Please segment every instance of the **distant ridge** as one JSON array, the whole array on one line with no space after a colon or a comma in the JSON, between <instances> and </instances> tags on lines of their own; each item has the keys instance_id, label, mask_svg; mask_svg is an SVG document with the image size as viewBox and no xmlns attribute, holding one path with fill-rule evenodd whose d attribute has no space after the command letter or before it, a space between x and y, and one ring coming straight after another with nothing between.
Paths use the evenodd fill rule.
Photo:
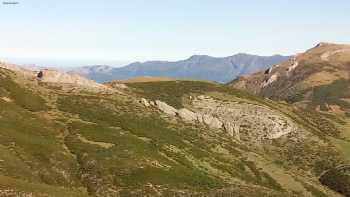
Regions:
<instances>
[{"instance_id":1,"label":"distant ridge","mask_svg":"<svg viewBox=\"0 0 350 197\"><path fill-rule=\"evenodd\" d=\"M274 66L264 71L245 76L231 82L229 85L235 88L240 89L262 96L277 100L283 100L306 107L323 111L327 111L339 114L346 114L350 113L349 93L350 91L350 45L321 42L305 52L299 54L287 61Z\"/></svg>"},{"instance_id":2,"label":"distant ridge","mask_svg":"<svg viewBox=\"0 0 350 197\"><path fill-rule=\"evenodd\" d=\"M194 55L187 59L173 62L167 61L157 61L135 62L120 68L115 68L105 65L101 65L81 67L70 71L72 73L76 73L98 82L106 82L114 80L125 80L131 78L144 76L163 77L177 79L183 79L204 80L213 81L221 83L226 83L242 75L249 74L266 69L272 65L285 61L291 57L287 56L276 55L272 56L261 56L239 53L238 54L226 57L213 57L205 55Z\"/></svg>"}]
</instances>

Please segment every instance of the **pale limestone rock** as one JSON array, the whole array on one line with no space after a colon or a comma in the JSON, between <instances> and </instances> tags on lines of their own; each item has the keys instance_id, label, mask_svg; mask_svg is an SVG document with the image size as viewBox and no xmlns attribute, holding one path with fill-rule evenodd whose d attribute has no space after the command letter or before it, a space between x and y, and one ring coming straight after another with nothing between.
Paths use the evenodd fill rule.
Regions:
<instances>
[{"instance_id":1,"label":"pale limestone rock","mask_svg":"<svg viewBox=\"0 0 350 197\"><path fill-rule=\"evenodd\" d=\"M274 74L268 79L268 80L263 83L262 87L265 87L269 85L278 79L278 73Z\"/></svg>"},{"instance_id":2,"label":"pale limestone rock","mask_svg":"<svg viewBox=\"0 0 350 197\"><path fill-rule=\"evenodd\" d=\"M207 114L204 114L203 117L203 121L207 126L208 124L209 128L221 129L223 125L223 123L217 118Z\"/></svg>"},{"instance_id":3,"label":"pale limestone rock","mask_svg":"<svg viewBox=\"0 0 350 197\"><path fill-rule=\"evenodd\" d=\"M196 118L199 123L203 124L203 115L199 113L194 113L196 114Z\"/></svg>"},{"instance_id":4,"label":"pale limestone rock","mask_svg":"<svg viewBox=\"0 0 350 197\"><path fill-rule=\"evenodd\" d=\"M176 109L171 106L170 106L164 102L157 100L156 99L155 103L158 109L167 114L172 116L176 116L178 112Z\"/></svg>"},{"instance_id":5,"label":"pale limestone rock","mask_svg":"<svg viewBox=\"0 0 350 197\"><path fill-rule=\"evenodd\" d=\"M151 101L149 102L151 106L155 106L155 102L153 101Z\"/></svg>"},{"instance_id":6,"label":"pale limestone rock","mask_svg":"<svg viewBox=\"0 0 350 197\"><path fill-rule=\"evenodd\" d=\"M214 125L218 128L222 128L230 135L241 141L260 142L268 139L270 140L279 138L288 134L295 133L298 131L298 127L291 119L280 113L265 107L254 104L222 101L218 99L207 98L205 99L194 99L192 102L192 110L197 114L204 114L202 120L206 125L210 125L212 129ZM213 117L216 117L216 120L212 122Z\"/></svg>"},{"instance_id":7,"label":"pale limestone rock","mask_svg":"<svg viewBox=\"0 0 350 197\"><path fill-rule=\"evenodd\" d=\"M150 105L150 104L147 99L143 98L142 97L141 102L144 106L149 107Z\"/></svg>"},{"instance_id":8,"label":"pale limestone rock","mask_svg":"<svg viewBox=\"0 0 350 197\"><path fill-rule=\"evenodd\" d=\"M240 140L239 126L240 125L236 124L226 121L225 123L224 121L224 125L223 123L225 131L231 136L237 138L235 139Z\"/></svg>"},{"instance_id":9,"label":"pale limestone rock","mask_svg":"<svg viewBox=\"0 0 350 197\"><path fill-rule=\"evenodd\" d=\"M181 108L183 109L178 110L178 116L183 120L187 122L193 122L197 120L197 116L196 113L193 112L185 108Z\"/></svg>"},{"instance_id":10,"label":"pale limestone rock","mask_svg":"<svg viewBox=\"0 0 350 197\"><path fill-rule=\"evenodd\" d=\"M126 85L122 83L114 83L111 85L115 88L126 89L128 88L127 85Z\"/></svg>"},{"instance_id":11,"label":"pale limestone rock","mask_svg":"<svg viewBox=\"0 0 350 197\"><path fill-rule=\"evenodd\" d=\"M224 122L224 128L227 133L231 136L233 137L234 135L234 129L231 123L229 122Z\"/></svg>"},{"instance_id":12,"label":"pale limestone rock","mask_svg":"<svg viewBox=\"0 0 350 197\"><path fill-rule=\"evenodd\" d=\"M12 102L12 99L11 99L7 97L2 97L3 98L0 98L6 102Z\"/></svg>"}]
</instances>

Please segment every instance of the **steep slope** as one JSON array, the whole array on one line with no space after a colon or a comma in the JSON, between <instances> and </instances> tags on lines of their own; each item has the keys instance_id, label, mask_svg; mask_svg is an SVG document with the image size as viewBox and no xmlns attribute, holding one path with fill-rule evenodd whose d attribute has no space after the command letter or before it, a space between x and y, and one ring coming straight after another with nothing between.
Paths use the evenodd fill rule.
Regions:
<instances>
[{"instance_id":1,"label":"steep slope","mask_svg":"<svg viewBox=\"0 0 350 197\"><path fill-rule=\"evenodd\" d=\"M274 64L287 60L290 57L281 56L277 55L273 56L259 56L244 54L237 54L232 56L221 58L212 57L203 55L194 55L188 59L174 62L162 61L151 61L142 63L136 62L120 68L113 68L106 66L96 66L80 68L72 71L73 73L77 73L99 82L104 82L114 80L123 80L135 77L146 76L169 77L169 78L182 79L207 80L223 83L227 82L243 74L248 74L265 69Z\"/></svg>"},{"instance_id":2,"label":"steep slope","mask_svg":"<svg viewBox=\"0 0 350 197\"><path fill-rule=\"evenodd\" d=\"M320 116L309 115L304 111L288 105L253 96L218 84L195 81L170 81L139 83L130 83L122 87L111 84L110 91L90 89L74 84L44 82L34 78L27 78L20 73L0 68L0 194L47 196L238 196L339 196L319 183L318 176L330 169L344 163L342 157L327 136L337 137L337 133L330 122ZM323 128L317 123L324 121Z\"/></svg>"},{"instance_id":3,"label":"steep slope","mask_svg":"<svg viewBox=\"0 0 350 197\"><path fill-rule=\"evenodd\" d=\"M315 47L281 64L273 66L265 71L242 77L228 84L230 86L247 91L251 93L277 100L283 100L305 109L312 113L315 111L320 112L327 120L332 122L338 131L339 139L330 138L346 160L350 159L349 149L350 145L350 135L349 131L350 120L349 116L350 108L350 84L349 80L350 68L350 46L337 44L325 43L320 43ZM332 169L329 173L325 173L321 180L326 185L350 197L350 181L348 173L349 167L346 165Z\"/></svg>"},{"instance_id":4,"label":"steep slope","mask_svg":"<svg viewBox=\"0 0 350 197\"><path fill-rule=\"evenodd\" d=\"M326 43L320 43L315 47L281 64L275 65L265 71L242 77L230 83L233 87L247 90L252 93L279 100L285 100L289 102L295 103L315 109L316 108L325 111L331 110L341 112L347 112L350 105L346 100L349 96L350 53L350 45L341 45Z\"/></svg>"}]
</instances>

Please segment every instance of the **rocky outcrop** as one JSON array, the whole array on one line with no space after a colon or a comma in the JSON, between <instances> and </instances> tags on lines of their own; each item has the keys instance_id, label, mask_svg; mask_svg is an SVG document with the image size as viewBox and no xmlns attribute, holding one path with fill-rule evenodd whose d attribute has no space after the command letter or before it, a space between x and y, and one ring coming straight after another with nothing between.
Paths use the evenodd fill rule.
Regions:
<instances>
[{"instance_id":1,"label":"rocky outcrop","mask_svg":"<svg viewBox=\"0 0 350 197\"><path fill-rule=\"evenodd\" d=\"M263 82L265 83L262 84L262 87L265 87L269 85L278 79L278 73L274 74L267 80Z\"/></svg>"},{"instance_id":2,"label":"rocky outcrop","mask_svg":"<svg viewBox=\"0 0 350 197\"><path fill-rule=\"evenodd\" d=\"M259 141L266 139L276 139L288 134L296 131L297 129L296 125L287 117L267 108L253 104L239 102L227 102L203 96L197 96L192 102L193 109L196 113L203 114L203 119L206 124L214 128L224 129L228 134L238 139L246 141L252 141L252 139ZM217 117L212 119L207 117Z\"/></svg>"},{"instance_id":3,"label":"rocky outcrop","mask_svg":"<svg viewBox=\"0 0 350 197\"><path fill-rule=\"evenodd\" d=\"M143 98L141 99L141 103L147 107L151 106L150 105L150 104L147 99Z\"/></svg>"},{"instance_id":4,"label":"rocky outcrop","mask_svg":"<svg viewBox=\"0 0 350 197\"><path fill-rule=\"evenodd\" d=\"M194 112L188 109L184 108L178 110L164 102L158 100L154 101L148 101L147 99L143 98L139 101L146 107L153 106L157 108L159 110L168 115L173 117L177 116L183 120L184 121L190 123L195 123L204 124L213 129L222 129L223 127L223 122L222 122L217 118L211 115L207 114L203 114Z\"/></svg>"},{"instance_id":5,"label":"rocky outcrop","mask_svg":"<svg viewBox=\"0 0 350 197\"><path fill-rule=\"evenodd\" d=\"M213 115L205 114L201 117L203 117L203 122L211 128L220 129L223 127L223 123L217 118L212 116Z\"/></svg>"},{"instance_id":6,"label":"rocky outcrop","mask_svg":"<svg viewBox=\"0 0 350 197\"><path fill-rule=\"evenodd\" d=\"M289 118L277 112L261 106L253 104L224 101L212 98L204 95L200 95L191 99L191 110L184 108L178 110L164 102L158 100L154 102L143 98L139 101L146 107L153 106L164 113L173 117L177 116L182 120L189 123L206 125L208 128L215 129L220 129L226 131L231 136L240 141L247 141L252 142L267 140L277 139L283 136L296 131L298 127Z\"/></svg>"},{"instance_id":7,"label":"rocky outcrop","mask_svg":"<svg viewBox=\"0 0 350 197\"><path fill-rule=\"evenodd\" d=\"M187 122L192 122L190 123L197 121L198 119L198 115L195 113L185 108L183 108L179 110L178 111L177 113L180 118Z\"/></svg>"},{"instance_id":8,"label":"rocky outcrop","mask_svg":"<svg viewBox=\"0 0 350 197\"><path fill-rule=\"evenodd\" d=\"M208 128L215 129L220 129L225 131L237 140L248 141L259 141L276 139L296 131L297 127L290 119L279 113L264 107L249 103L227 102L212 98L207 96L202 95L191 99L191 110L184 108L178 110L164 102L158 100L154 102L143 98L141 99L141 103L147 107L152 106L156 107L159 110L168 115L173 117L177 116L184 121L189 123L206 125Z\"/></svg>"},{"instance_id":9,"label":"rocky outcrop","mask_svg":"<svg viewBox=\"0 0 350 197\"><path fill-rule=\"evenodd\" d=\"M227 121L223 123L224 128L227 133L231 136L236 138L236 139L240 141L239 126L239 125L232 122Z\"/></svg>"},{"instance_id":10,"label":"rocky outcrop","mask_svg":"<svg viewBox=\"0 0 350 197\"><path fill-rule=\"evenodd\" d=\"M172 116L176 116L178 112L177 109L176 109L173 107L169 105L164 102L157 100L155 102L156 107L163 112L167 114Z\"/></svg>"}]
</instances>

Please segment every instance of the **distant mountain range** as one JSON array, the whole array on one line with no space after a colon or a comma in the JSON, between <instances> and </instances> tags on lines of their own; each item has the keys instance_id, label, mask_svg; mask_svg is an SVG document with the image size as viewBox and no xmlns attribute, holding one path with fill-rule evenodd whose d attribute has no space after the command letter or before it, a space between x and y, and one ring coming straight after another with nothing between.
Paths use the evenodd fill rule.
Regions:
<instances>
[{"instance_id":1,"label":"distant mountain range","mask_svg":"<svg viewBox=\"0 0 350 197\"><path fill-rule=\"evenodd\" d=\"M177 79L190 79L215 81L221 83L225 83L231 81L239 76L249 74L266 69L275 64L288 60L291 57L278 55L270 56L260 56L240 53L235 55L227 57L213 57L205 55L195 55L185 60L176 61L172 62L168 61L158 61L136 62L119 68L103 65L87 66L74 69L69 72L78 74L98 82L105 82L115 80L124 80L136 77L145 76L150 76L167 77Z\"/></svg>"}]
</instances>

